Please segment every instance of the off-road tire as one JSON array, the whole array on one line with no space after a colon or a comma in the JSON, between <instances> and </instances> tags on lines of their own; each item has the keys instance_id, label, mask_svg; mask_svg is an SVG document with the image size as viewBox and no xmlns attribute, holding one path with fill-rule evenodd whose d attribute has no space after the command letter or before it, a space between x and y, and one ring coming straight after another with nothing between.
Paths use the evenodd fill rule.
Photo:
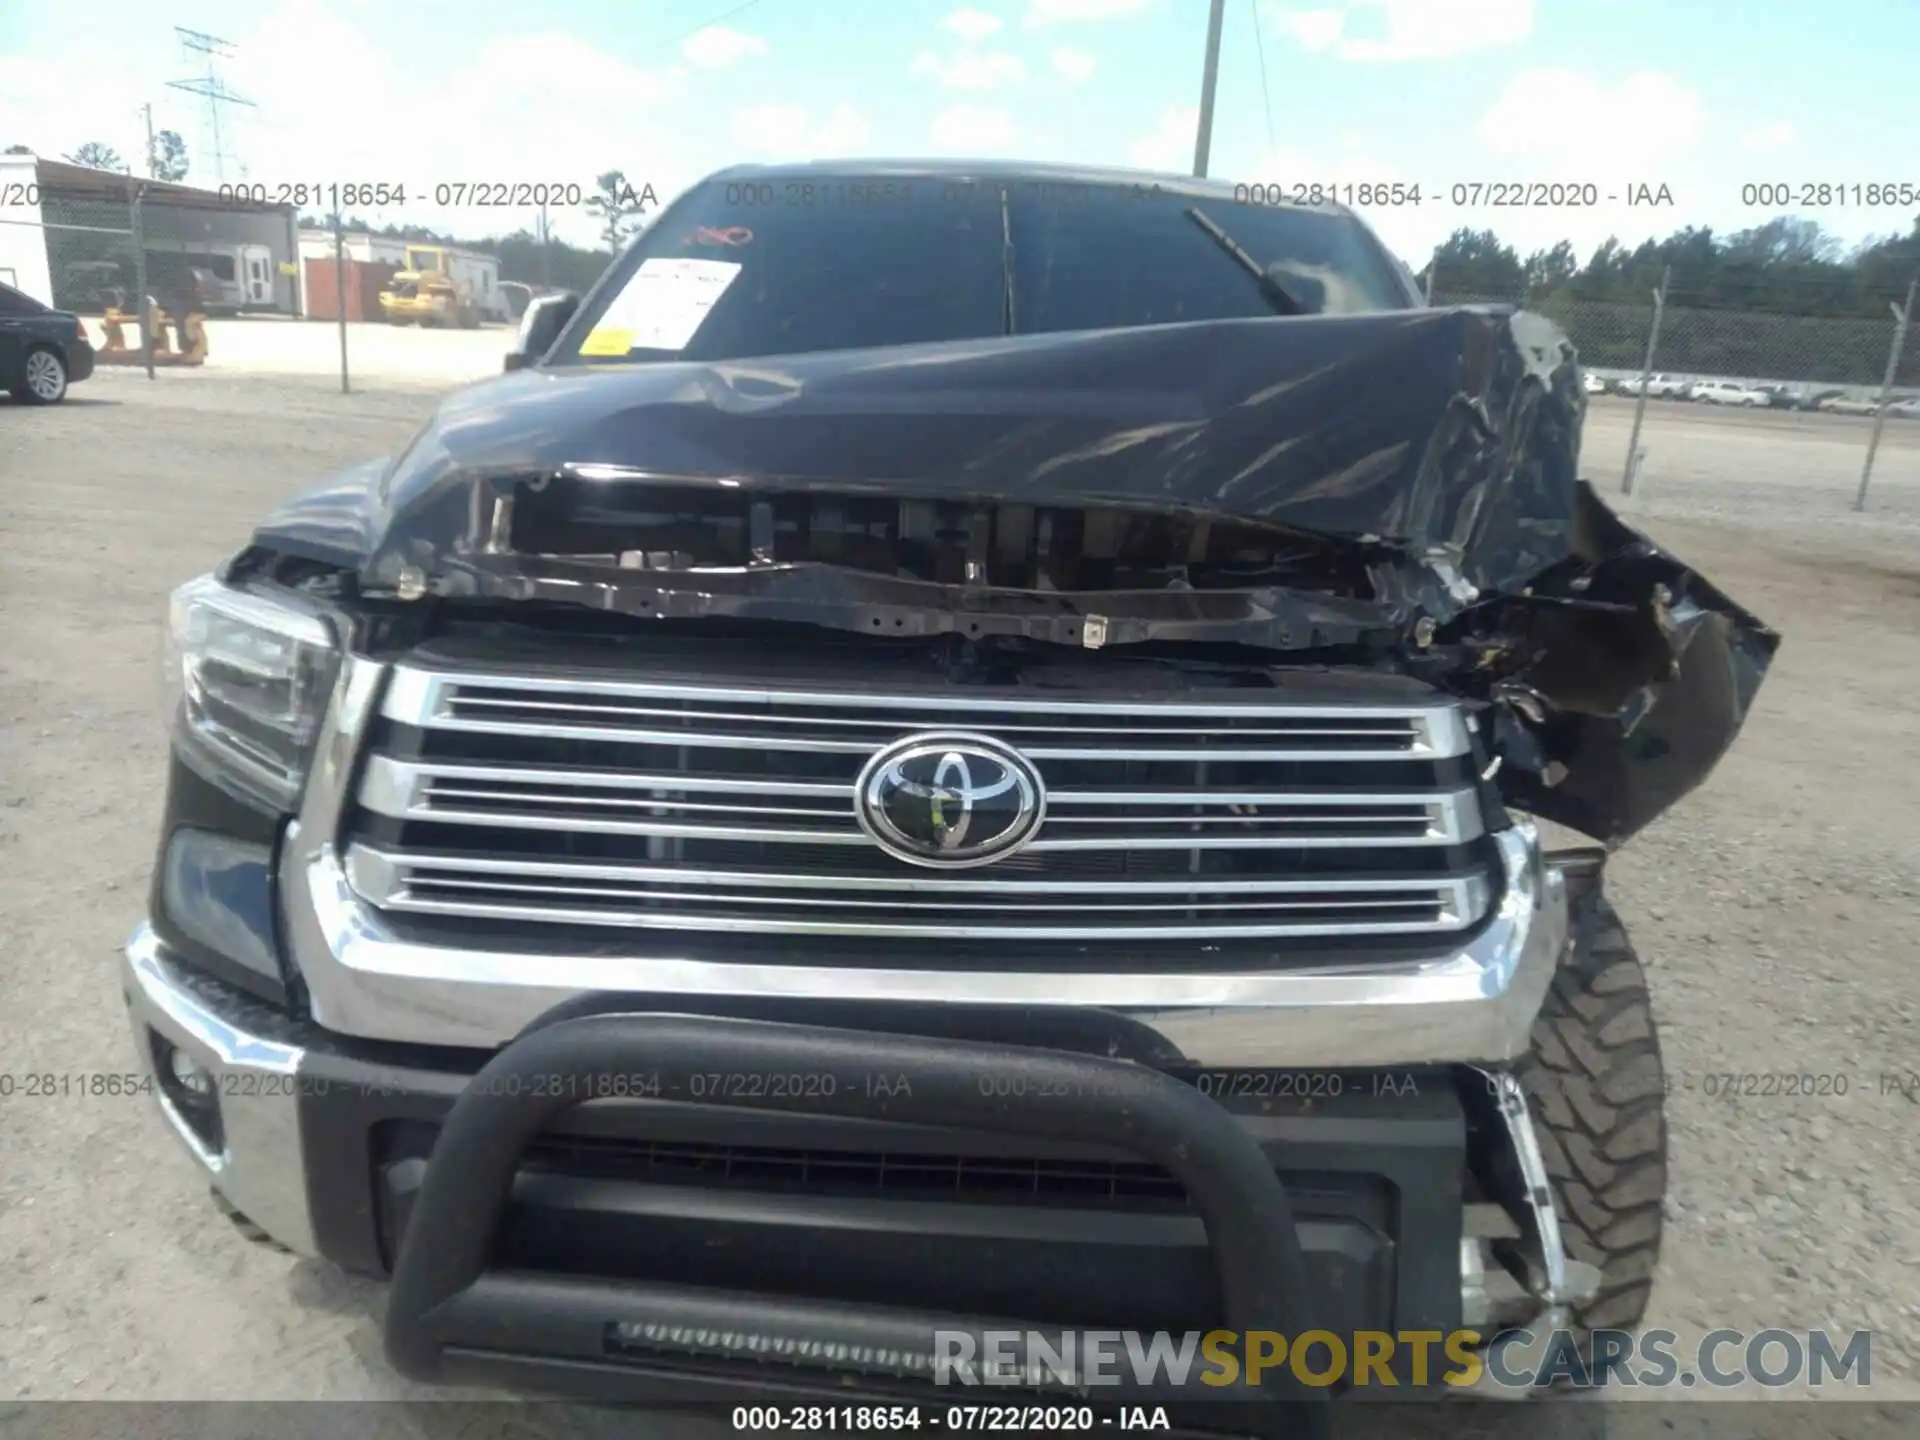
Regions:
<instances>
[{"instance_id":1,"label":"off-road tire","mask_svg":"<svg viewBox=\"0 0 1920 1440\"><path fill-rule=\"evenodd\" d=\"M1597 882L1573 897L1569 945L1533 1027L1531 1051L1516 1072L1529 1099L1567 1253L1602 1270L1602 1284L1594 1300L1575 1313L1581 1330L1633 1328L1645 1312L1661 1245L1667 1173L1664 1073L1645 975L1627 932Z\"/></svg>"}]
</instances>

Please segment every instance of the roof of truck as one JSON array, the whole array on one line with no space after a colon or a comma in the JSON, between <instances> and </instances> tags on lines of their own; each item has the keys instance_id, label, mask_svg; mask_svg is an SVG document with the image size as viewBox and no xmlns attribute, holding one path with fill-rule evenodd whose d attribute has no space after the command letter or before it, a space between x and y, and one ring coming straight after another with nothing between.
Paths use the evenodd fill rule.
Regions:
<instances>
[{"instance_id":1,"label":"roof of truck","mask_svg":"<svg viewBox=\"0 0 1920 1440\"><path fill-rule=\"evenodd\" d=\"M1237 192L1244 195L1244 183L1163 172L1072 164L983 159L875 158L823 160L775 164L744 164L728 167L708 177L715 180L796 181L835 179L885 180L891 179L1015 181L1112 186L1149 186L1198 199L1234 201ZM1332 201L1290 207L1333 214L1350 214L1348 207Z\"/></svg>"}]
</instances>

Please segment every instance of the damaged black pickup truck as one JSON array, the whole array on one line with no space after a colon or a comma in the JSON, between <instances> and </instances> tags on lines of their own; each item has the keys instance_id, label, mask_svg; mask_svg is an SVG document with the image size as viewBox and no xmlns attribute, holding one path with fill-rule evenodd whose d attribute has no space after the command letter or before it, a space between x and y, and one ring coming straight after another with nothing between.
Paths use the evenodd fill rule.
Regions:
<instances>
[{"instance_id":1,"label":"damaged black pickup truck","mask_svg":"<svg viewBox=\"0 0 1920 1440\"><path fill-rule=\"evenodd\" d=\"M1475 1331L1632 1326L1642 1314L1660 1241L1665 1168L1662 1075L1643 970L1602 890L1604 855L1701 782L1733 741L1777 644L1775 633L1613 516L1577 476L1584 401L1574 349L1544 318L1498 308L1426 309L1407 271L1344 209L1240 204L1223 184L1085 171L873 164L724 171L667 207L588 295L536 303L503 377L452 395L404 449L292 499L221 570L178 591L170 620L179 699L150 917L128 943L122 985L166 1118L249 1233L391 1281L387 1353L408 1375L620 1398L928 1396L953 1339L995 1329ZM1023 1375L996 1396L1080 1394L1053 1375ZM1546 848L1537 820L1586 836L1583 848Z\"/></svg>"}]
</instances>

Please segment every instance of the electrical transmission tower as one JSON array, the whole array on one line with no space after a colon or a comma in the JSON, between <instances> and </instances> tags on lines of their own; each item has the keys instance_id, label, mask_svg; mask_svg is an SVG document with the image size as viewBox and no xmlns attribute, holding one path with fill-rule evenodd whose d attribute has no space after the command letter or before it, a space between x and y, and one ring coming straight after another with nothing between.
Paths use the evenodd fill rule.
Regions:
<instances>
[{"instance_id":1,"label":"electrical transmission tower","mask_svg":"<svg viewBox=\"0 0 1920 1440\"><path fill-rule=\"evenodd\" d=\"M217 73L217 60L233 57L232 43L216 36L176 26L184 51L204 57L205 73L185 79L167 82L169 86L202 97L207 101L208 142L204 152L212 161L215 185L225 182L227 159L222 140L220 107L223 103L253 107L255 103L231 91Z\"/></svg>"}]
</instances>

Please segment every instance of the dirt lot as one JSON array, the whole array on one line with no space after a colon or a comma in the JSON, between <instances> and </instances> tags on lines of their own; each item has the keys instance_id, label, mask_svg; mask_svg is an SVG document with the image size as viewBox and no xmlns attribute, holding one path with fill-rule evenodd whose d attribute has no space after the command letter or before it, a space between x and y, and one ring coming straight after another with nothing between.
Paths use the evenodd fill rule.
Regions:
<instances>
[{"instance_id":1,"label":"dirt lot","mask_svg":"<svg viewBox=\"0 0 1920 1440\"><path fill-rule=\"evenodd\" d=\"M1654 405L1643 442L1650 458L1626 512L1787 634L1745 736L1712 783L1620 855L1613 887L1651 969L1673 1084L1673 1215L1653 1319L1685 1334L1715 1327L1873 1329L1875 1389L1920 1377L1920 1053L1920 764L1920 423L1889 423L1870 512L1850 513L1866 424L1840 417L1750 415ZM100 375L53 411L0 406L0 1005L5 1074L122 1072L130 1063L113 953L142 909L164 769L157 646L166 591L236 548L257 512L307 479L402 441L432 403L426 391L337 396L320 378ZM381 1363L372 1288L239 1242L144 1098L0 1101L0 1347L11 1397L234 1399L386 1397L405 1393ZM1601 401L1589 421L1588 471L1615 495L1631 408ZM1726 1097L1722 1075L1783 1073L1834 1077L1821 1098Z\"/></svg>"}]
</instances>

